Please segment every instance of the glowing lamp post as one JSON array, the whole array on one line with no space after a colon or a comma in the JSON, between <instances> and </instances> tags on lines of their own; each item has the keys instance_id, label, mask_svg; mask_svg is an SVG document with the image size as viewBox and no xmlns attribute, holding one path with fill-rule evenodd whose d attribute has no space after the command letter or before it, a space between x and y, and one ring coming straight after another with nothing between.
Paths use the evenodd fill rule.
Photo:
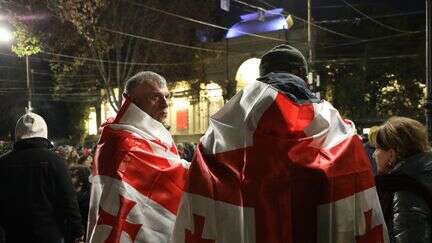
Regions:
<instances>
[{"instance_id":1,"label":"glowing lamp post","mask_svg":"<svg viewBox=\"0 0 432 243\"><path fill-rule=\"evenodd\" d=\"M30 77L30 73L29 56L27 55L25 56L26 60L26 81L28 93L28 103L27 108L29 111L32 110L31 101L31 90ZM8 43L12 42L13 38L12 32L9 29L5 27L0 27L0 42L7 43Z\"/></svg>"},{"instance_id":2,"label":"glowing lamp post","mask_svg":"<svg viewBox=\"0 0 432 243\"><path fill-rule=\"evenodd\" d=\"M11 42L12 38L12 34L11 34L10 30L5 27L0 27L0 42L7 43Z\"/></svg>"}]
</instances>

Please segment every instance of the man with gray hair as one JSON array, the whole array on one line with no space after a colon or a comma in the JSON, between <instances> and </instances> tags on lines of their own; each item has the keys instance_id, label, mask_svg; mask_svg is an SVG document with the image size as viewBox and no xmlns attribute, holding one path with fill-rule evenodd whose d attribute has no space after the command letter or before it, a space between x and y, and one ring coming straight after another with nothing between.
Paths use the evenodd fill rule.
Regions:
<instances>
[{"instance_id":1,"label":"man with gray hair","mask_svg":"<svg viewBox=\"0 0 432 243\"><path fill-rule=\"evenodd\" d=\"M168 109L167 99L169 95L165 78L158 74L153 72L147 71L143 71L145 72L140 72L135 75L126 82L125 89L125 95L127 95L135 105L159 122L163 122L166 118L167 114L167 107Z\"/></svg>"},{"instance_id":2,"label":"man with gray hair","mask_svg":"<svg viewBox=\"0 0 432 243\"><path fill-rule=\"evenodd\" d=\"M169 93L165 78L154 72L145 71L138 73L126 81L124 95L125 99L114 121L104 125L94 160L89 216L89 223L87 235L89 242L168 242L172 231L180 198L183 190L188 163L180 159L177 149L169 131L162 124L167 117Z\"/></svg>"}]
</instances>

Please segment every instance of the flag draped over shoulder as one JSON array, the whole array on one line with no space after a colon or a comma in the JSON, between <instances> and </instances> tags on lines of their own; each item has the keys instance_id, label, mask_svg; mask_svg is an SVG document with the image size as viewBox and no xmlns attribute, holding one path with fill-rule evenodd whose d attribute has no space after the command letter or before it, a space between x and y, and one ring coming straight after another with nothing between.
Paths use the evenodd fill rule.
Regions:
<instances>
[{"instance_id":1,"label":"flag draped over shoulder","mask_svg":"<svg viewBox=\"0 0 432 243\"><path fill-rule=\"evenodd\" d=\"M218 112L211 119L209 129L202 139L190 168L186 190L183 194L171 242L180 243L196 243L200 242L213 243L311 243L388 242L387 232L375 187L369 161L363 149L362 143L352 123L342 119L337 111L327 101L307 100L299 102L291 98L290 90L283 92L271 85L261 82L254 82L235 96Z\"/></svg>"},{"instance_id":2,"label":"flag draped over shoulder","mask_svg":"<svg viewBox=\"0 0 432 243\"><path fill-rule=\"evenodd\" d=\"M98 146L93 166L92 187L89 217L89 224L87 237L89 242L105 242L109 243L122 242L167 242L172 232L181 196L184 189L187 163L179 157L177 150L170 134L163 125L152 118L128 100L126 100L114 121L104 126Z\"/></svg>"}]
</instances>

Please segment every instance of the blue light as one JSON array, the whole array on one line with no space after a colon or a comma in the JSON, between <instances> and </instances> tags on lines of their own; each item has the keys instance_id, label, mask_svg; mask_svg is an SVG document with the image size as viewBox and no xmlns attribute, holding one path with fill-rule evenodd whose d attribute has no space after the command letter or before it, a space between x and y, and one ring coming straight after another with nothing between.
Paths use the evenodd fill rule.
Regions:
<instances>
[{"instance_id":1,"label":"blue light","mask_svg":"<svg viewBox=\"0 0 432 243\"><path fill-rule=\"evenodd\" d=\"M228 31L225 38L233 38L242 36L248 33L261 33L274 31L286 29L288 28L286 20L283 14L283 8L278 8L280 9L275 9L266 11L265 16L265 20L260 22L259 17L259 13L253 13L240 16L241 21L233 25Z\"/></svg>"},{"instance_id":2,"label":"blue light","mask_svg":"<svg viewBox=\"0 0 432 243\"><path fill-rule=\"evenodd\" d=\"M257 13L251 13L249 14L241 15L240 18L243 21L247 21L258 20L259 18L259 14ZM275 15L283 15L283 9L281 8L276 8L278 9L269 10L265 12L265 17L271 17Z\"/></svg>"}]
</instances>

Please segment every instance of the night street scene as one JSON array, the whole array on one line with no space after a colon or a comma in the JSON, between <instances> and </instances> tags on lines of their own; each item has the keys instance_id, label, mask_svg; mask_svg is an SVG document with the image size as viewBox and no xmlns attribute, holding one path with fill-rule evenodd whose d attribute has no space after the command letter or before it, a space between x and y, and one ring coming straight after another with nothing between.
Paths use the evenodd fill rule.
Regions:
<instances>
[{"instance_id":1,"label":"night street scene","mask_svg":"<svg viewBox=\"0 0 432 243\"><path fill-rule=\"evenodd\" d=\"M141 0L0 0L0 243L393 243L432 243L432 37L432 0Z\"/></svg>"}]
</instances>

